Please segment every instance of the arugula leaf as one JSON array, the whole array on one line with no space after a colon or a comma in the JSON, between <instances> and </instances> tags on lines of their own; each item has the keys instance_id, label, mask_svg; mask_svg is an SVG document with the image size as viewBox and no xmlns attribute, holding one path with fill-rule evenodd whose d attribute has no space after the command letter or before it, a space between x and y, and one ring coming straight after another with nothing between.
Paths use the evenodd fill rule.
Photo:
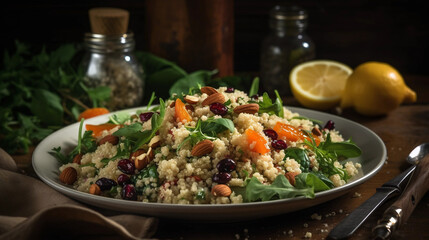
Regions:
<instances>
[{"instance_id":1,"label":"arugula leaf","mask_svg":"<svg viewBox=\"0 0 429 240\"><path fill-rule=\"evenodd\" d=\"M247 95L252 96L253 96L257 94L258 94L259 88L259 78L257 77L253 79L250 90L249 89L249 94Z\"/></svg>"},{"instance_id":2,"label":"arugula leaf","mask_svg":"<svg viewBox=\"0 0 429 240\"><path fill-rule=\"evenodd\" d=\"M182 143L178 146L177 150L178 152L185 143L190 142L192 146L201 141L207 139L212 140L216 140L218 134L227 130L233 132L235 128L233 122L229 119L223 118L219 118L215 119L211 118L205 121L198 120L197 124L194 128L188 129L191 131L188 137L186 137Z\"/></svg>"},{"instance_id":3,"label":"arugula leaf","mask_svg":"<svg viewBox=\"0 0 429 240\"><path fill-rule=\"evenodd\" d=\"M276 93L277 95L277 97L274 103L272 101L269 96L267 92L264 92L262 101L258 102L259 106L259 110L258 113L267 113L270 115L276 115L282 118L284 117L284 113L282 101L278 95L278 93Z\"/></svg>"},{"instance_id":4,"label":"arugula leaf","mask_svg":"<svg viewBox=\"0 0 429 240\"><path fill-rule=\"evenodd\" d=\"M321 143L318 148L320 148L336 155L341 156L347 158L351 158L360 156L362 152L360 148L350 140L341 142L332 142L331 139L330 134L328 134L327 137L326 141Z\"/></svg>"},{"instance_id":5,"label":"arugula leaf","mask_svg":"<svg viewBox=\"0 0 429 240\"><path fill-rule=\"evenodd\" d=\"M327 190L332 189L325 182L321 180L318 176L311 172L307 173L302 173L296 176L295 177L295 187L301 189L309 188L310 187L314 189L314 192L318 192Z\"/></svg>"},{"instance_id":6,"label":"arugula leaf","mask_svg":"<svg viewBox=\"0 0 429 240\"><path fill-rule=\"evenodd\" d=\"M126 111L122 111L124 112L119 112L110 116L109 118L109 122L115 124L123 124L127 121L130 120L130 116L128 112Z\"/></svg>"},{"instance_id":7,"label":"arugula leaf","mask_svg":"<svg viewBox=\"0 0 429 240\"><path fill-rule=\"evenodd\" d=\"M161 126L165 113L165 104L163 100L159 98L160 102L160 114L154 113L151 118L151 122L152 130L146 130L142 131L142 124L138 122L132 124L119 129L112 134L115 136L121 137L123 136L127 138L130 142L130 149L129 151L133 152L140 148L144 144L148 143L155 135Z\"/></svg>"},{"instance_id":8,"label":"arugula leaf","mask_svg":"<svg viewBox=\"0 0 429 240\"><path fill-rule=\"evenodd\" d=\"M299 186L302 188L296 188L290 184L284 175L278 175L271 185L265 185L259 182L258 178L252 177L245 187L245 193L244 197L245 201L252 202L261 200L262 201L267 201L271 200L278 199L292 198L298 196L303 196L307 198L314 198L314 188L311 186Z\"/></svg>"},{"instance_id":9,"label":"arugula leaf","mask_svg":"<svg viewBox=\"0 0 429 240\"><path fill-rule=\"evenodd\" d=\"M286 157L292 158L300 164L300 168L302 172L308 172L309 170L310 164L310 160L307 153L307 150L299 148L294 147L290 147L285 150L285 155L284 159L288 158Z\"/></svg>"},{"instance_id":10,"label":"arugula leaf","mask_svg":"<svg viewBox=\"0 0 429 240\"><path fill-rule=\"evenodd\" d=\"M215 119L211 118L209 119L201 122L201 132L212 137L216 137L217 135L218 134L224 131L228 130L231 132L233 132L235 128L233 122L229 119L223 118L219 118Z\"/></svg>"}]
</instances>

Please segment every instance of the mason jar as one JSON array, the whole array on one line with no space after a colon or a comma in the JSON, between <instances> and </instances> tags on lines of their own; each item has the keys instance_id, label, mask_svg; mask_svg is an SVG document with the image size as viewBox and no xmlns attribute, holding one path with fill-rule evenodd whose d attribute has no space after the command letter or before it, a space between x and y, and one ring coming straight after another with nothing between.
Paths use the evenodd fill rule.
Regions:
<instances>
[{"instance_id":1,"label":"mason jar","mask_svg":"<svg viewBox=\"0 0 429 240\"><path fill-rule=\"evenodd\" d=\"M111 90L110 98L105 105L110 110L117 110L139 106L142 101L144 90L144 72L142 67L136 58L134 54L135 43L133 34L129 33L120 35L105 35L99 34L85 33L84 44L87 51L82 61L82 65L85 72L85 82L87 86L93 88L101 86L108 86Z\"/></svg>"},{"instance_id":2,"label":"mason jar","mask_svg":"<svg viewBox=\"0 0 429 240\"><path fill-rule=\"evenodd\" d=\"M269 19L270 32L268 36L263 40L261 48L260 69L260 76L262 85L266 91L271 93L275 90L278 90L281 96L290 96L291 92L289 84L289 75L292 68L298 64L315 58L315 45L305 31L307 27L307 12L299 6L275 6L270 12L270 21Z\"/></svg>"}]
</instances>

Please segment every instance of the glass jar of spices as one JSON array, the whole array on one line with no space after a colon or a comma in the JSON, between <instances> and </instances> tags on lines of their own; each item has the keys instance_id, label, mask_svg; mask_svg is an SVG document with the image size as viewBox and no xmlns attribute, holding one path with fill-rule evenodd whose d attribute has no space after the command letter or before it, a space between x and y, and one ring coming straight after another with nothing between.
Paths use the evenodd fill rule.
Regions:
<instances>
[{"instance_id":1,"label":"glass jar of spices","mask_svg":"<svg viewBox=\"0 0 429 240\"><path fill-rule=\"evenodd\" d=\"M111 96L106 105L110 110L115 110L133 107L140 105L143 97L144 77L143 69L134 55L134 51L135 41L132 33L117 35L107 35L87 33L84 41L87 51L82 61L85 73L86 82L89 87L108 86L111 90Z\"/></svg>"},{"instance_id":2,"label":"glass jar of spices","mask_svg":"<svg viewBox=\"0 0 429 240\"><path fill-rule=\"evenodd\" d=\"M315 58L315 45L305 32L307 25L307 12L303 9L297 6L275 6L270 12L270 16L269 25L271 30L269 35L264 39L262 43L260 63L260 75L263 87L266 91L271 92L278 90L281 96L290 96L291 94L289 83L289 74L293 67L298 64Z\"/></svg>"}]
</instances>

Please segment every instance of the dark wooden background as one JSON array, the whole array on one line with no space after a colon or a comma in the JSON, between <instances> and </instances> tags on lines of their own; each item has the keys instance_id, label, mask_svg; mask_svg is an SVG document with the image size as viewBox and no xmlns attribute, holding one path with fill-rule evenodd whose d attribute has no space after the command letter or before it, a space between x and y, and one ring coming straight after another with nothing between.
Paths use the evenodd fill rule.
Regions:
<instances>
[{"instance_id":1,"label":"dark wooden background","mask_svg":"<svg viewBox=\"0 0 429 240\"><path fill-rule=\"evenodd\" d=\"M388 62L404 74L428 75L429 71L427 65L427 61L429 37L429 20L426 7L423 6L424 1L410 0L329 0L318 1L313 0L295 1L309 11L309 26L307 32L316 44L316 58L321 59L330 59L343 62L353 67L366 61L372 60ZM80 0L46 1L15 0L3 2L0 12L1 23L0 38L0 52L6 50L13 51L15 40L31 44L35 47L45 46L49 49L63 43L81 43L84 33L90 31L88 16L88 10L93 7L118 7L130 11L130 22L129 27L135 34L138 50L151 51L146 48L145 23L145 1L119 0L98 0L84 1ZM274 5L294 1L234 0L234 72L258 71L259 67L260 44L262 40L268 33L268 12Z\"/></svg>"}]
</instances>

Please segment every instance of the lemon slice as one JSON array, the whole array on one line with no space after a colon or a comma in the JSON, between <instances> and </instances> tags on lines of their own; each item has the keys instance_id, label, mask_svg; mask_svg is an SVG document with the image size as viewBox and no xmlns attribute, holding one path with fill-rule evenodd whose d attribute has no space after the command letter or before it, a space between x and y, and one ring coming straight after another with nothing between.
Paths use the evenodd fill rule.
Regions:
<instances>
[{"instance_id":1,"label":"lemon slice","mask_svg":"<svg viewBox=\"0 0 429 240\"><path fill-rule=\"evenodd\" d=\"M299 64L292 69L290 75L290 84L292 92L297 101L306 107L321 110L326 110L337 106L340 102L342 93L345 88L347 79L351 74L353 70L348 66L339 62L328 60L314 60Z\"/></svg>"}]
</instances>

